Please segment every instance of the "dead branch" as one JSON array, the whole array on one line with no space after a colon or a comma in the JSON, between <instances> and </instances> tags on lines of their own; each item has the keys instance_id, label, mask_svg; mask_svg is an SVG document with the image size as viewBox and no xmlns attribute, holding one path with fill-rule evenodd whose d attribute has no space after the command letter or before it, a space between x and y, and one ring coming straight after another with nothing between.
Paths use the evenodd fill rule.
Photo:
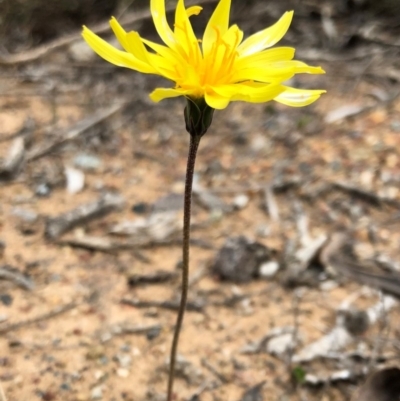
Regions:
<instances>
[{"instance_id":1,"label":"dead branch","mask_svg":"<svg viewBox=\"0 0 400 401\"><path fill-rule=\"evenodd\" d=\"M102 217L107 214L122 206L123 202L123 198L121 196L110 193L103 194L105 195L100 196L98 200L78 206L78 207L53 218L47 218L45 233L46 237L54 240L69 230L78 226L86 223L96 218Z\"/></svg>"},{"instance_id":2,"label":"dead branch","mask_svg":"<svg viewBox=\"0 0 400 401\"><path fill-rule=\"evenodd\" d=\"M145 301L137 299L131 299L123 298L120 302L127 305L133 306L138 308L155 307L159 307L164 309L175 310L179 309L179 301L170 300L164 301ZM202 312L204 308L204 304L200 302L189 301L187 304L186 309L188 311Z\"/></svg>"},{"instance_id":3,"label":"dead branch","mask_svg":"<svg viewBox=\"0 0 400 401\"><path fill-rule=\"evenodd\" d=\"M30 319L6 325L7 326L0 327L0 334L2 334L28 326L47 320L65 313L77 307L79 303L73 302L67 304L59 306L52 310L48 312Z\"/></svg>"},{"instance_id":4,"label":"dead branch","mask_svg":"<svg viewBox=\"0 0 400 401\"><path fill-rule=\"evenodd\" d=\"M112 105L110 108L96 112L94 115L87 117L77 123L59 138L52 141L47 140L44 142L39 144L26 154L26 161L33 161L48 154L57 148L75 139L84 133L89 129L110 117L123 108L126 104L122 103Z\"/></svg>"},{"instance_id":5,"label":"dead branch","mask_svg":"<svg viewBox=\"0 0 400 401\"><path fill-rule=\"evenodd\" d=\"M24 289L29 291L33 289L34 288L34 284L32 280L28 277L23 274L16 269L8 265L5 265L0 267L0 280L6 280L14 282L15 284Z\"/></svg>"}]
</instances>

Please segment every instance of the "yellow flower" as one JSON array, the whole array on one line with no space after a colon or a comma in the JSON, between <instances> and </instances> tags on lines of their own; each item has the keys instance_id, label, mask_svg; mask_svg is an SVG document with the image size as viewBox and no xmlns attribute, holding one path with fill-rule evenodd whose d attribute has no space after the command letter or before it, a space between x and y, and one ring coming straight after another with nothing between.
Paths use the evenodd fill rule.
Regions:
<instances>
[{"instance_id":1,"label":"yellow flower","mask_svg":"<svg viewBox=\"0 0 400 401\"><path fill-rule=\"evenodd\" d=\"M141 38L137 31L126 32L114 17L110 22L111 28L125 51L116 49L84 26L83 37L92 49L100 56L110 63L145 73L160 75L175 83L175 88L158 88L150 94L151 99L156 102L166 98L184 96L195 100L204 98L205 102L214 109L223 109L232 101L244 101L256 103L266 102L272 100L294 107L306 106L316 101L325 90L309 90L297 89L286 86L283 83L298 73L320 74L325 72L319 67L312 67L300 61L293 60L295 49L290 47L281 47L271 48L286 34L293 16L293 11L287 12L272 26L254 34L243 41L243 33L236 24L229 27L229 16L231 0L220 0L207 25L201 40L196 37L189 18L202 10L198 5L186 8L183 0L178 0L173 29L168 25L165 8L165 0L150 0L151 12L157 32L164 43L163 45Z\"/></svg>"}]
</instances>

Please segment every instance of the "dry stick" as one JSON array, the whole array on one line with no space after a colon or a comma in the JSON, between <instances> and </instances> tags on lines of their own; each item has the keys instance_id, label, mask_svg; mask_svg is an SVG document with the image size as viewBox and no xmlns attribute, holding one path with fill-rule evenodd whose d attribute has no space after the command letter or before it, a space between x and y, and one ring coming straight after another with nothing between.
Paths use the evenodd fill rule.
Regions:
<instances>
[{"instance_id":1,"label":"dry stick","mask_svg":"<svg viewBox=\"0 0 400 401\"><path fill-rule=\"evenodd\" d=\"M54 140L41 143L34 148L26 155L27 162L35 160L48 154L60 146L75 139L85 132L89 129L102 122L113 115L124 107L126 103L112 104L109 108L98 111L94 114L83 119L78 122L61 137Z\"/></svg>"},{"instance_id":2,"label":"dry stick","mask_svg":"<svg viewBox=\"0 0 400 401\"><path fill-rule=\"evenodd\" d=\"M73 309L79 305L75 301L67 304L63 305L57 307L51 311L33 318L7 325L3 327L0 327L0 335L10 331L19 329L23 327L43 321L49 319L67 312Z\"/></svg>"},{"instance_id":3,"label":"dry stick","mask_svg":"<svg viewBox=\"0 0 400 401\"><path fill-rule=\"evenodd\" d=\"M0 401L7 401L7 399L5 395L4 391L0 383Z\"/></svg>"},{"instance_id":4,"label":"dry stick","mask_svg":"<svg viewBox=\"0 0 400 401\"><path fill-rule=\"evenodd\" d=\"M81 39L81 29L79 32L63 37L57 39L49 43L37 47L22 53L4 55L0 55L0 65L15 65L34 61L56 49L61 48ZM147 19L151 17L151 13L146 10L144 11L136 11L129 14L122 18L120 22L125 25L128 25L138 21ZM93 32L98 33L103 33L111 30L108 21L95 25L92 29ZM202 0L195 3L198 4L214 3L217 0ZM172 12L176 7L172 5L166 8L166 12Z\"/></svg>"},{"instance_id":5,"label":"dry stick","mask_svg":"<svg viewBox=\"0 0 400 401\"><path fill-rule=\"evenodd\" d=\"M183 253L182 258L182 278L181 299L175 328L173 338L170 357L170 364L168 382L167 401L172 401L175 367L178 346L179 338L186 306L189 283L189 257L190 235L191 204L192 196L192 187L194 172L196 157L201 137L194 135L190 135L190 142L187 163L185 183L184 202L184 213L183 220L184 224L183 229L183 240L182 249Z\"/></svg>"}]
</instances>

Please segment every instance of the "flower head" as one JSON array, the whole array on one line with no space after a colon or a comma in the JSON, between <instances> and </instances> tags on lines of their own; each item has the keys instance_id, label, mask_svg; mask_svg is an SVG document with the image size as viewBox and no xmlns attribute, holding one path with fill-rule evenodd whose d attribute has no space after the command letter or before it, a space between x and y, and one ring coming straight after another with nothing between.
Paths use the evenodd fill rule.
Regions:
<instances>
[{"instance_id":1,"label":"flower head","mask_svg":"<svg viewBox=\"0 0 400 401\"><path fill-rule=\"evenodd\" d=\"M300 61L293 60L295 49L290 47L272 47L286 34L293 16L293 11L287 12L273 25L243 40L243 33L237 25L228 26L231 0L220 0L205 29L202 39L196 37L189 18L200 13L202 7L196 6L185 8L184 0L178 0L173 29L167 22L165 6L165 0L151 0L150 4L152 17L157 31L164 44L160 44L141 38L137 31L126 32L114 17L109 24L124 50L118 50L103 40L87 28L83 28L83 37L92 49L101 57L115 65L133 69L140 72L160 75L175 83L175 88L158 88L149 95L155 103L166 98L184 96L193 99L204 99L207 105L215 109L223 109L232 101L243 101L260 103L272 100L294 107L306 106L316 101L325 90L309 90L290 88L283 83L298 73L320 74L325 72L319 67L312 67Z\"/></svg>"}]
</instances>

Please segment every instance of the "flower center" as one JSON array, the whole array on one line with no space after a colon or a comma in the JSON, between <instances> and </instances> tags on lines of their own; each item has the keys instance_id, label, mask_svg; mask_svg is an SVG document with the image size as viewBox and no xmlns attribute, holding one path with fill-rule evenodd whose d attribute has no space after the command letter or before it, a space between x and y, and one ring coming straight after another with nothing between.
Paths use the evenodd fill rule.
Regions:
<instances>
[{"instance_id":1,"label":"flower center","mask_svg":"<svg viewBox=\"0 0 400 401\"><path fill-rule=\"evenodd\" d=\"M203 96L207 86L211 86L232 83L231 80L234 70L234 64L238 54L236 50L240 40L238 31L226 32L231 35L221 35L221 30L217 27L212 27L215 31L216 35L214 42L209 52L205 54L200 49L199 43L201 40L194 42L190 39L190 35L186 26L175 25L176 29L180 30L185 43L180 43L177 50L186 62L186 65L178 65L175 67L177 76L176 83L178 87L189 89L195 89L198 93L199 98Z\"/></svg>"}]
</instances>

